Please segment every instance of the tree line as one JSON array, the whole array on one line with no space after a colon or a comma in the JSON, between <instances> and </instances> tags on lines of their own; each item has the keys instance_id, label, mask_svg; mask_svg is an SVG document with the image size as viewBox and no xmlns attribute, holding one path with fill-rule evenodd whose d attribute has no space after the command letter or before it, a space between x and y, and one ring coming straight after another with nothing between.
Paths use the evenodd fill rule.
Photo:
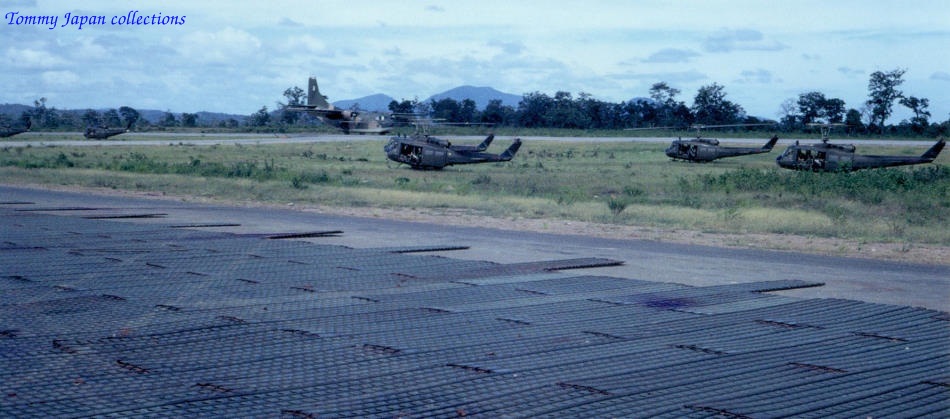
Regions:
<instances>
[{"instance_id":1,"label":"tree line","mask_svg":"<svg viewBox=\"0 0 950 419\"><path fill-rule=\"evenodd\" d=\"M781 103L777 121L748 115L741 105L728 100L724 85L713 83L699 88L690 104L678 99L681 91L664 82L657 82L649 89L649 97L618 103L601 101L583 92L574 97L570 92L558 91L552 96L537 91L524 94L517 107L504 105L501 100L491 100L483 110L479 110L471 99L456 100L451 98L425 101L413 100L392 101L387 108L394 113L425 115L436 120L454 123L484 123L499 126L533 128L562 128L587 130L667 127L684 129L696 124L713 125L774 123L785 132L805 130L812 123L844 123L849 134L892 134L933 137L950 133L950 114L945 122L932 123L928 98L906 95L899 88L906 70L897 69L887 72L878 71L871 74L868 85L868 99L857 108L848 108L844 100L825 96L821 91L804 92L795 97ZM290 104L304 103L306 93L297 86L283 92L288 104L277 103L280 109ZM914 116L897 124L887 125L896 106L905 106ZM292 124L302 122L298 117L284 113L279 122Z\"/></svg>"},{"instance_id":2,"label":"tree line","mask_svg":"<svg viewBox=\"0 0 950 419\"><path fill-rule=\"evenodd\" d=\"M472 99L457 100L450 98L426 101L412 100L392 101L387 108L393 113L422 115L441 121L453 123L478 123L517 128L541 128L593 130L610 130L666 127L684 129L696 124L713 125L775 123L784 132L800 131L817 122L845 124L848 134L883 134L933 137L950 134L950 114L945 122L931 122L929 99L905 94L899 88L906 70L896 69L886 72L878 71L871 74L868 85L868 99L857 108L848 108L843 100L826 96L821 92L815 91L802 93L781 103L777 121L747 115L742 106L727 99L725 87L717 83L700 87L689 104L679 99L681 91L664 82L654 83L649 90L649 96L618 103L600 101L584 91L575 96L565 91L558 91L553 96L537 91L524 94L516 107L503 104L500 99L491 100L484 109L479 110ZM297 86L284 90L285 102L278 102L274 112L265 107L243 118L227 118L214 121L202 121L196 113L176 114L166 110L156 122L145 121L137 110L127 106L109 110L63 111L47 106L46 97L36 100L32 109L23 112L21 119L31 119L35 127L54 130L83 129L90 126L114 127L132 125L137 129L184 127L206 127L230 129L271 130L295 126L309 126L320 122L306 113L285 110L288 106L306 103L306 92ZM906 107L914 116L897 124L887 125L896 105ZM0 124L11 125L16 121L0 115Z\"/></svg>"},{"instance_id":3,"label":"tree line","mask_svg":"<svg viewBox=\"0 0 950 419\"><path fill-rule=\"evenodd\" d=\"M169 111L164 112L157 121L153 122L144 119L139 111L129 106L122 106L117 109L110 109L102 111L92 109L80 110L61 110L51 106L47 106L47 99L44 97L34 101L33 108L22 112L19 121L24 122L28 119L32 121L34 129L59 130L83 130L88 127L108 127L112 128L130 126L136 129L147 129L179 127L204 127L237 128L243 124L235 118L219 120L212 124L200 122L198 113L184 113L176 114ZM12 120L6 115L0 115L0 125L14 126L18 121Z\"/></svg>"},{"instance_id":4,"label":"tree line","mask_svg":"<svg viewBox=\"0 0 950 419\"><path fill-rule=\"evenodd\" d=\"M704 86L697 91L690 106L678 98L681 92L664 81L653 84L649 91L649 97L618 103L600 101L583 92L575 98L568 92L559 91L552 97L540 92L526 93L516 108L504 105L498 100L494 100L482 111L471 111L471 104L445 99L422 104L406 101L390 103L390 111L401 112L422 108L423 113L452 122L477 122L519 127L591 129L619 129L661 127L685 128L695 124L713 125L775 123L784 131L804 130L811 123L846 123L849 133L918 135L929 136L947 135L950 130L950 115L947 121L931 123L928 99L904 94L898 87L903 83L903 68L886 72L877 71L871 75L868 88L868 100L858 108L847 108L845 102L838 98L830 98L817 91L803 93L782 103L777 122L747 115L742 106L727 99L725 87L717 83ZM894 125L886 124L896 105L907 107L915 116Z\"/></svg>"}]
</instances>

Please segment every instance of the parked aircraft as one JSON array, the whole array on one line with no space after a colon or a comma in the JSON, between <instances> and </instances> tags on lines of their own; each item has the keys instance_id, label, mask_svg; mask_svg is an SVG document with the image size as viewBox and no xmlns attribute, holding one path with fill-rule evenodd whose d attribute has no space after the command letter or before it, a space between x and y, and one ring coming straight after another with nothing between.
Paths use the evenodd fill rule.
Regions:
<instances>
[{"instance_id":1,"label":"parked aircraft","mask_svg":"<svg viewBox=\"0 0 950 419\"><path fill-rule=\"evenodd\" d=\"M377 134L382 135L391 131L392 125L389 115L378 113L364 113L360 111L338 109L328 102L326 96L321 94L315 77L310 77L308 83L307 105L289 105L286 110L307 112L316 116L325 122L335 126L340 129L346 134L356 133L361 134Z\"/></svg>"},{"instance_id":2,"label":"parked aircraft","mask_svg":"<svg viewBox=\"0 0 950 419\"><path fill-rule=\"evenodd\" d=\"M24 126L23 128L11 126L0 128L0 138L4 138L13 136L30 130L32 125L31 120L27 118L24 122Z\"/></svg>"},{"instance_id":3,"label":"parked aircraft","mask_svg":"<svg viewBox=\"0 0 950 419\"><path fill-rule=\"evenodd\" d=\"M127 132L130 130L133 121L130 121L125 128L110 128L102 126L98 127L88 126L83 135L88 139L104 139Z\"/></svg>"},{"instance_id":4,"label":"parked aircraft","mask_svg":"<svg viewBox=\"0 0 950 419\"><path fill-rule=\"evenodd\" d=\"M700 134L700 130L704 128L729 127L739 127L763 125L773 125L771 124L732 124L728 125L694 125L690 128L696 129L697 133L695 138L685 140L681 139L674 140L665 151L666 155L675 160L681 160L693 162L708 162L718 159L770 152L778 140L778 136L773 137L761 147L731 147L721 146L719 140L711 138L703 138Z\"/></svg>"},{"instance_id":5,"label":"parked aircraft","mask_svg":"<svg viewBox=\"0 0 950 419\"><path fill-rule=\"evenodd\" d=\"M945 139L941 138L929 149L920 156L859 155L855 153L856 147L851 144L834 144L829 142L828 135L830 127L842 124L814 124L822 128L822 142L813 144L801 144L797 141L786 149L775 161L780 167L793 170L805 170L831 172L836 171L851 171L865 169L929 163L936 159L945 145Z\"/></svg>"},{"instance_id":6,"label":"parked aircraft","mask_svg":"<svg viewBox=\"0 0 950 419\"><path fill-rule=\"evenodd\" d=\"M495 135L490 135L478 145L453 145L451 142L421 133L409 135L401 135L392 137L384 149L389 159L399 163L404 163L415 169L433 169L438 170L450 165L511 161L523 143L518 137L501 155L483 152L491 145Z\"/></svg>"}]
</instances>

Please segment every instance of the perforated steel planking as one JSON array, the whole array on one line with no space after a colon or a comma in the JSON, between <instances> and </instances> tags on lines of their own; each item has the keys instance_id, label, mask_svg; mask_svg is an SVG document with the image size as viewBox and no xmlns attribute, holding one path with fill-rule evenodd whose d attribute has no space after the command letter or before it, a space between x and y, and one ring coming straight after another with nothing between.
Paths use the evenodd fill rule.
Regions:
<instances>
[{"instance_id":1,"label":"perforated steel planking","mask_svg":"<svg viewBox=\"0 0 950 419\"><path fill-rule=\"evenodd\" d=\"M95 416L391 417L404 416L713 417L802 416L950 416L949 376L950 316L945 312L833 299L801 299L768 294L772 290L821 285L813 282L788 280L701 287L564 271L620 263L606 259L579 259L511 264L459 260L420 253L451 248L426 246L356 249L294 240L201 231L170 220L168 225L81 218L93 210L21 211L0 206L0 417Z\"/></svg>"}]
</instances>

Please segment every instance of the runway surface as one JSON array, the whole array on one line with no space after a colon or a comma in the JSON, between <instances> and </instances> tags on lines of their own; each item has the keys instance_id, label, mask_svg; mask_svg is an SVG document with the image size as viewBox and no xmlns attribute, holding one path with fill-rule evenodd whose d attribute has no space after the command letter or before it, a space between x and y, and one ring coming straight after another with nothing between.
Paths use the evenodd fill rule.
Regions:
<instances>
[{"instance_id":1,"label":"runway surface","mask_svg":"<svg viewBox=\"0 0 950 419\"><path fill-rule=\"evenodd\" d=\"M504 231L477 226L442 226L261 208L244 208L0 186L0 416L7 417L478 417L876 417L899 416L946 417L950 414L950 330L946 302L948 268L784 253ZM830 288L848 298L825 298ZM810 291L823 298L801 298ZM887 304L864 302L890 298Z\"/></svg>"},{"instance_id":2,"label":"runway surface","mask_svg":"<svg viewBox=\"0 0 950 419\"><path fill-rule=\"evenodd\" d=\"M621 240L493 229L491 225L473 225L462 216L454 226L320 214L297 210L196 204L166 199L147 199L94 195L0 186L0 201L34 202L36 207L88 207L102 210L72 211L73 215L132 210L168 214L161 218L132 220L126 222L159 223L175 222L238 224L230 227L209 228L213 231L241 233L268 233L285 231L340 230L346 233L331 239L318 239L319 243L336 244L360 248L380 247L395 243L402 245L467 245L470 249L443 253L448 257L506 263L578 257L599 257L623 260L624 266L594 270L593 273L698 286L728 284L766 280L799 279L826 283L820 288L795 291L787 294L804 297L846 298L869 302L913 306L945 311L950 309L950 265L920 265L875 260L823 256L780 251L748 250L677 244L643 240Z\"/></svg>"}]
</instances>

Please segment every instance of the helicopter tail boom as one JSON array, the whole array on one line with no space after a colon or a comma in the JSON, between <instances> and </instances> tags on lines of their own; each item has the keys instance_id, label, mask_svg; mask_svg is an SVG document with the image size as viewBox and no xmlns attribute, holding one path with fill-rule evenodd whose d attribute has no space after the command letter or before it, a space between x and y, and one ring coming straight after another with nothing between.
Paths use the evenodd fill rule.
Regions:
<instances>
[{"instance_id":1,"label":"helicopter tail boom","mask_svg":"<svg viewBox=\"0 0 950 419\"><path fill-rule=\"evenodd\" d=\"M922 158L931 161L937 158L937 157L945 146L946 141L941 137L936 144L935 144L920 157Z\"/></svg>"},{"instance_id":2,"label":"helicopter tail boom","mask_svg":"<svg viewBox=\"0 0 950 419\"><path fill-rule=\"evenodd\" d=\"M454 151L464 153L470 153L483 152L489 147L492 142L494 138L494 134L490 134L488 137L479 144L475 146L469 145L450 145L449 147Z\"/></svg>"},{"instance_id":3,"label":"helicopter tail boom","mask_svg":"<svg viewBox=\"0 0 950 419\"><path fill-rule=\"evenodd\" d=\"M778 140L778 136L773 136L761 149L764 151L771 151L776 144Z\"/></svg>"}]
</instances>

